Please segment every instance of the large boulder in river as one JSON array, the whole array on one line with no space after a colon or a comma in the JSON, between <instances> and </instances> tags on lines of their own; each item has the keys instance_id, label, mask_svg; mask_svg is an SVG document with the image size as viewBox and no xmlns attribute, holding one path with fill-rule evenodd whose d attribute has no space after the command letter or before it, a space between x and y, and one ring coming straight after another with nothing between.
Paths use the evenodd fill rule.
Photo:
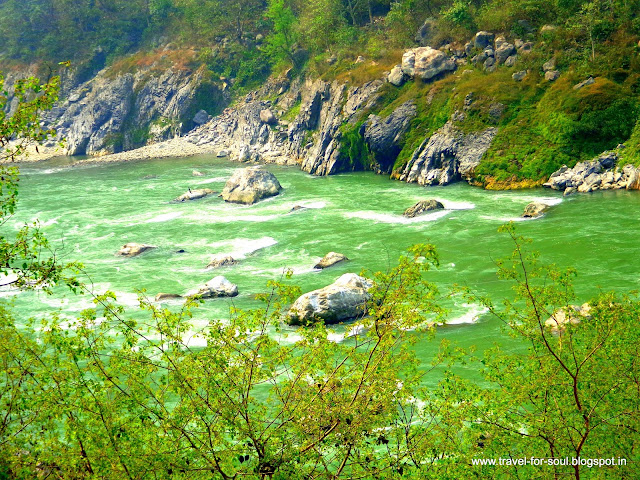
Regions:
<instances>
[{"instance_id":1,"label":"large boulder in river","mask_svg":"<svg viewBox=\"0 0 640 480\"><path fill-rule=\"evenodd\" d=\"M238 295L238 287L222 276L217 276L202 286L190 291L185 295L188 297L192 297L197 296L203 298L230 297L234 297Z\"/></svg>"},{"instance_id":2,"label":"large boulder in river","mask_svg":"<svg viewBox=\"0 0 640 480\"><path fill-rule=\"evenodd\" d=\"M155 246L144 244L132 243L128 243L121 247L121 249L117 253L117 255L128 257L133 257L139 255L144 252L148 250L156 248Z\"/></svg>"},{"instance_id":3,"label":"large boulder in river","mask_svg":"<svg viewBox=\"0 0 640 480\"><path fill-rule=\"evenodd\" d=\"M430 211L444 209L444 205L440 202L434 199L430 199L428 200L423 200L417 203L414 206L407 208L403 214L406 217L412 218Z\"/></svg>"},{"instance_id":4,"label":"large boulder in river","mask_svg":"<svg viewBox=\"0 0 640 480\"><path fill-rule=\"evenodd\" d=\"M334 252L330 252L324 256L314 267L316 269L324 269L332 266L338 263L343 261L347 261L349 259L345 255L338 253Z\"/></svg>"},{"instance_id":5,"label":"large boulder in river","mask_svg":"<svg viewBox=\"0 0 640 480\"><path fill-rule=\"evenodd\" d=\"M408 76L415 79L420 79L424 81L428 81L446 72L452 71L456 69L456 61L450 58L442 51L427 47L420 47L409 50L404 53L402 59L402 71Z\"/></svg>"},{"instance_id":6,"label":"large boulder in river","mask_svg":"<svg viewBox=\"0 0 640 480\"><path fill-rule=\"evenodd\" d=\"M332 284L326 287L306 293L297 299L289 310L286 320L290 325L306 325L318 321L323 321L328 324L336 323L363 315L366 311L366 305L371 297L367 290L372 287L372 282L365 278L352 273L348 273L343 275Z\"/></svg>"},{"instance_id":7,"label":"large boulder in river","mask_svg":"<svg viewBox=\"0 0 640 480\"><path fill-rule=\"evenodd\" d=\"M186 192L175 199L176 202L181 202L203 198L209 195L215 194L216 192L212 190L204 188L205 189L198 189L192 190L190 189Z\"/></svg>"},{"instance_id":8,"label":"large boulder in river","mask_svg":"<svg viewBox=\"0 0 640 480\"><path fill-rule=\"evenodd\" d=\"M278 195L282 188L276 177L271 173L264 170L253 168L237 169L226 183L222 193L222 197L225 201L233 203L252 204L264 198Z\"/></svg>"},{"instance_id":9,"label":"large boulder in river","mask_svg":"<svg viewBox=\"0 0 640 480\"><path fill-rule=\"evenodd\" d=\"M538 202L530 202L525 208L524 212L522 216L524 218L536 218L541 216L549 209L549 205Z\"/></svg>"}]
</instances>

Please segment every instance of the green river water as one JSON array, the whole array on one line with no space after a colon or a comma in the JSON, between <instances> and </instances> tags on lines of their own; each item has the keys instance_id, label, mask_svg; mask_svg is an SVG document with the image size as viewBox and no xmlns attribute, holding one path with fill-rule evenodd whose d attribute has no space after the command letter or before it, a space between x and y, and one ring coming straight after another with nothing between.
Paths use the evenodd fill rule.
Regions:
<instances>
[{"instance_id":1,"label":"green river water","mask_svg":"<svg viewBox=\"0 0 640 480\"><path fill-rule=\"evenodd\" d=\"M145 289L152 299L157 292L183 293L221 274L239 286L240 295L234 299L210 299L195 312L195 326L206 325L208 318L225 318L232 303L240 307L258 306L252 295L266 290L266 281L279 278L284 268L293 269L295 282L307 291L327 285L346 272L387 270L411 244L428 242L437 245L442 267L431 276L444 292L455 282L500 299L510 288L495 276L495 260L507 256L514 245L496 229L510 220L518 220L518 232L531 238L544 259L579 269L576 289L582 301L602 290L630 291L638 288L640 193L614 190L564 198L557 192L541 189L512 192L489 192L464 184L426 188L399 182L371 173L354 173L315 178L294 167L267 166L277 177L285 190L278 196L251 206L229 205L216 196L190 202L174 203L170 201L190 188L221 189L238 164L207 156L126 163L68 167L69 160L23 165L18 213L4 229L39 219L46 235L65 261L83 261L95 293L113 289L121 302L134 308L137 304L135 289ZM465 345L475 344L482 349L504 338L498 320L461 299L446 302L450 309L449 322L437 333ZM50 297L40 292L3 291L0 295L12 298L22 318L44 316L55 310L69 317L92 305L90 295L75 296L61 291ZM401 215L404 209L425 198L437 198L447 209L410 220ZM522 221L519 217L527 203L538 199L555 206L541 219ZM115 252L127 242L149 243L159 247L134 258L116 257ZM322 271L313 271L313 264L329 251L341 252L352 260ZM238 265L214 270L204 270L211 257L226 253L241 261ZM436 345L425 340L417 345L419 355L428 362ZM192 175L194 169L206 174L200 178ZM289 213L296 204L307 208ZM179 307L179 300L166 304Z\"/></svg>"}]
</instances>

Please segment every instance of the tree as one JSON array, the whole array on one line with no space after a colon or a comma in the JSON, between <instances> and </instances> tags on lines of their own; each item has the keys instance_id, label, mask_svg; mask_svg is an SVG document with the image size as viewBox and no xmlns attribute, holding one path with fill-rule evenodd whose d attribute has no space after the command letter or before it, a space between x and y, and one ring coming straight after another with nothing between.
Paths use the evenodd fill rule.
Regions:
<instances>
[{"instance_id":1,"label":"tree","mask_svg":"<svg viewBox=\"0 0 640 480\"><path fill-rule=\"evenodd\" d=\"M603 293L577 311L572 283L575 271L541 263L537 254L528 252L525 239L517 235L513 225L502 228L514 240L515 250L511 262L499 262L499 276L513 283L516 294L516 301L507 301L502 311L486 300L486 305L500 318L519 348L497 346L486 353L483 359L485 379L491 382L488 389L468 384L459 390L463 398L477 398L475 404L468 404L467 418L473 419L471 441L481 447L470 453L477 458L545 459L543 464L519 466L478 467L476 474L506 478L636 478L639 474L637 442L640 437L640 415L638 389L640 382L640 362L638 358L639 334L635 324L640 315L640 302L632 297ZM592 466L598 459L611 463ZM583 463L572 462L580 457Z\"/></svg>"},{"instance_id":2,"label":"tree","mask_svg":"<svg viewBox=\"0 0 640 480\"><path fill-rule=\"evenodd\" d=\"M298 36L296 30L297 19L290 7L285 4L285 0L269 0L266 16L273 24L273 32L266 39L267 45L265 49L267 54L271 57L272 61L276 63L286 58L296 67L300 67L298 59L294 56L294 46L298 40Z\"/></svg>"},{"instance_id":3,"label":"tree","mask_svg":"<svg viewBox=\"0 0 640 480\"><path fill-rule=\"evenodd\" d=\"M55 131L42 125L39 120L42 112L51 108L57 99L59 87L59 77L53 77L47 82L41 83L39 79L32 77L16 81L11 92L4 91L4 77L0 76L0 145L0 222L0 226L4 226L14 213L17 205L19 172L18 168L7 164L25 153L28 146L32 144L38 144L55 135ZM49 243L40 232L37 223L31 226L26 225L10 238L4 234L0 238L0 283L3 287L9 285L19 288L42 288L49 292L53 284L63 280L72 288L78 287L77 281L73 278L63 278L64 271L75 266L60 264L54 252L49 251ZM6 107L10 97L14 106L8 114Z\"/></svg>"}]
</instances>

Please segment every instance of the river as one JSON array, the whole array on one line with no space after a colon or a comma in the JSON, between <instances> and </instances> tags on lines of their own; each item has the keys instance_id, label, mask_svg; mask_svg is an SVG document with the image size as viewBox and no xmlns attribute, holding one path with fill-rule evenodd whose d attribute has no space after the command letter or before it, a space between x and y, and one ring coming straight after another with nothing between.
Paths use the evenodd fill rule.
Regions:
<instances>
[{"instance_id":1,"label":"river","mask_svg":"<svg viewBox=\"0 0 640 480\"><path fill-rule=\"evenodd\" d=\"M137 304L136 289L145 289L152 299L158 292L183 293L221 274L239 286L240 294L234 299L209 299L194 315L195 326L205 326L208 318L226 318L230 306L257 307L253 294L266 291L266 281L279 278L285 268L294 270L293 281L307 291L327 285L345 272L376 271L389 269L406 248L415 243L434 243L440 255L441 267L430 275L444 294L453 283L465 285L479 293L499 299L509 292L509 286L496 277L495 261L508 255L514 245L496 229L510 220L518 221L518 233L534 239L534 246L546 260L577 268L576 290L582 302L601 290L629 291L638 288L640 197L639 192L609 191L563 198L558 192L541 189L521 191L491 192L461 183L445 187L424 188L365 172L315 178L294 167L267 166L285 188L279 196L248 206L228 204L216 196L179 204L170 201L191 188L210 188L218 192L239 164L208 156L113 164L96 164L70 168L67 159L21 166L19 213L3 228L16 227L38 218L56 253L66 261L78 260L85 264L87 276L83 278L97 293L113 289L120 301L133 309ZM450 310L448 323L438 333L464 345L477 345L481 349L505 338L500 329L500 321L483 311L481 307L458 298L442 300ZM58 290L52 297L39 292L4 291L0 295L12 298L21 318L45 316L56 310L64 317L72 317L92 305L90 295L77 296ZM404 209L425 198L437 198L447 209L412 219L402 217ZM532 221L519 218L526 204L536 200L554 205L544 217ZM114 255L127 242L149 243L159 247L132 259ZM312 266L329 251L344 253L351 261L317 272ZM227 253L240 261L237 265L214 270L204 270L212 256ZM429 360L435 346L425 340L416 349L425 362ZM290 212L296 204L306 208ZM179 308L179 300L166 305ZM205 176L193 176L193 169Z\"/></svg>"}]
</instances>

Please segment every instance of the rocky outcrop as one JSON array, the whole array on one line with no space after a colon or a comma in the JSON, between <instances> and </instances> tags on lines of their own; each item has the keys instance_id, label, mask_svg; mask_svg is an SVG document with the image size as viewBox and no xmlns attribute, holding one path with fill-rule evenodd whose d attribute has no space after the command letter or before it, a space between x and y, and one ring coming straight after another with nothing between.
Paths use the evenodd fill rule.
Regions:
<instances>
[{"instance_id":1,"label":"rocky outcrop","mask_svg":"<svg viewBox=\"0 0 640 480\"><path fill-rule=\"evenodd\" d=\"M260 200L273 196L278 195L282 188L276 177L272 173L256 168L237 169L226 183L222 193L222 198L226 201L231 203L252 204Z\"/></svg>"},{"instance_id":2,"label":"rocky outcrop","mask_svg":"<svg viewBox=\"0 0 640 480\"><path fill-rule=\"evenodd\" d=\"M294 303L287 314L286 321L291 325L307 325L319 321L323 321L328 324L336 323L361 316L366 313L366 305L370 298L368 290L373 285L369 280L352 273L348 273L343 275L331 285L305 294L298 298Z\"/></svg>"},{"instance_id":3,"label":"rocky outcrop","mask_svg":"<svg viewBox=\"0 0 640 480\"><path fill-rule=\"evenodd\" d=\"M472 180L473 173L496 134L498 129L490 128L478 133L464 134L458 131L453 122L448 122L444 127L430 137L426 138L414 152L410 160L399 176L400 180L423 185L444 185L461 180Z\"/></svg>"},{"instance_id":4,"label":"rocky outcrop","mask_svg":"<svg viewBox=\"0 0 640 480\"><path fill-rule=\"evenodd\" d=\"M414 102L410 101L403 104L395 110L387 118L383 119L376 115L371 115L363 125L363 136L376 162L376 170L380 172L389 173L397 156L401 150L402 139L409 127L412 120L416 115L416 108Z\"/></svg>"},{"instance_id":5,"label":"rocky outcrop","mask_svg":"<svg viewBox=\"0 0 640 480\"><path fill-rule=\"evenodd\" d=\"M237 264L237 261L232 257L228 255L222 255L213 258L209 263L206 268L211 269L218 268L226 266L232 266Z\"/></svg>"},{"instance_id":6,"label":"rocky outcrop","mask_svg":"<svg viewBox=\"0 0 640 480\"><path fill-rule=\"evenodd\" d=\"M618 167L619 154L613 150L602 154L591 161L579 162L572 169L565 165L552 174L544 186L560 191L564 191L565 195L577 192L584 193L601 190L630 189L628 190L640 189L640 169L631 165L626 165L622 168Z\"/></svg>"},{"instance_id":7,"label":"rocky outcrop","mask_svg":"<svg viewBox=\"0 0 640 480\"><path fill-rule=\"evenodd\" d=\"M549 209L549 205L543 203L537 202L531 202L526 206L522 215L523 218L536 218L541 216Z\"/></svg>"},{"instance_id":8,"label":"rocky outcrop","mask_svg":"<svg viewBox=\"0 0 640 480\"><path fill-rule=\"evenodd\" d=\"M117 253L117 255L122 256L129 257L133 257L139 255L144 252L148 250L156 248L155 246L145 244L131 243L126 243Z\"/></svg>"},{"instance_id":9,"label":"rocky outcrop","mask_svg":"<svg viewBox=\"0 0 640 480\"><path fill-rule=\"evenodd\" d=\"M425 47L420 47L409 50L404 53L402 59L402 72L410 78L419 79L425 81L429 81L447 72L450 72L456 69L456 62L443 52L427 46Z\"/></svg>"},{"instance_id":10,"label":"rocky outcrop","mask_svg":"<svg viewBox=\"0 0 640 480\"><path fill-rule=\"evenodd\" d=\"M417 203L414 206L407 208L403 214L405 217L412 218L428 212L430 211L444 209L444 205L440 202L434 199L430 199L428 200L424 200Z\"/></svg>"},{"instance_id":11,"label":"rocky outcrop","mask_svg":"<svg viewBox=\"0 0 640 480\"><path fill-rule=\"evenodd\" d=\"M199 199L203 198L210 195L216 194L217 192L206 188L204 189L198 189L192 190L190 189L186 192L175 199L176 202L181 202Z\"/></svg>"},{"instance_id":12,"label":"rocky outcrop","mask_svg":"<svg viewBox=\"0 0 640 480\"><path fill-rule=\"evenodd\" d=\"M238 295L238 287L222 276L217 276L204 285L188 292L185 296L188 297L211 298L224 297L234 297Z\"/></svg>"},{"instance_id":13,"label":"rocky outcrop","mask_svg":"<svg viewBox=\"0 0 640 480\"><path fill-rule=\"evenodd\" d=\"M203 86L203 76L200 70L194 72L176 68L161 69L141 69L135 73L118 73L111 69L104 69L88 81L77 84L70 84L64 89L61 102L44 116L44 122L57 130L57 138L47 145L57 144L62 137L66 140L64 153L68 155L99 155L118 152L165 140L180 134L192 127L209 120L210 116L204 111L186 119L186 116L192 107L196 94ZM223 107L229 100L228 95L208 84L208 95L216 98Z\"/></svg>"},{"instance_id":14,"label":"rocky outcrop","mask_svg":"<svg viewBox=\"0 0 640 480\"><path fill-rule=\"evenodd\" d=\"M324 256L314 267L316 269L323 269L328 268L338 263L349 260L345 255L338 253L334 252L330 252Z\"/></svg>"}]
</instances>

